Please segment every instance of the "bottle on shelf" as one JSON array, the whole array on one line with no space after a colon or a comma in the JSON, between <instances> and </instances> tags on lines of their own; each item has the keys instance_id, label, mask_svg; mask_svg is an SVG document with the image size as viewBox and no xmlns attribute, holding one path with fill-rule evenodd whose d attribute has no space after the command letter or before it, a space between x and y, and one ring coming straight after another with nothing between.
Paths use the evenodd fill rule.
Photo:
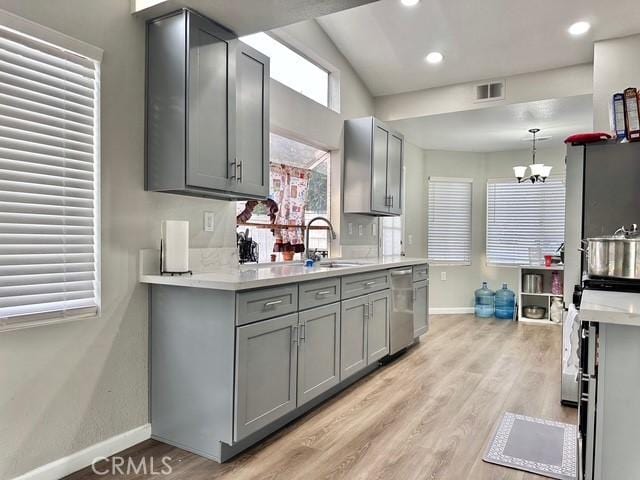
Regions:
<instances>
[{"instance_id":1,"label":"bottle on shelf","mask_svg":"<svg viewBox=\"0 0 640 480\"><path fill-rule=\"evenodd\" d=\"M488 318L494 316L495 306L495 293L487 287L487 282L483 282L482 288L475 290L475 316L482 318Z\"/></svg>"},{"instance_id":2,"label":"bottle on shelf","mask_svg":"<svg viewBox=\"0 0 640 480\"><path fill-rule=\"evenodd\" d=\"M552 282L551 293L554 295L559 295L559 296L563 294L563 285L558 271L553 271L552 274Z\"/></svg>"},{"instance_id":3,"label":"bottle on shelf","mask_svg":"<svg viewBox=\"0 0 640 480\"><path fill-rule=\"evenodd\" d=\"M551 297L550 314L550 320L555 323L561 323L563 314L563 302L561 297Z\"/></svg>"},{"instance_id":4,"label":"bottle on shelf","mask_svg":"<svg viewBox=\"0 0 640 480\"><path fill-rule=\"evenodd\" d=\"M503 283L501 289L495 292L495 317L501 319L508 319L510 320L514 318L515 302L515 294L512 290L508 289L507 283Z\"/></svg>"}]
</instances>

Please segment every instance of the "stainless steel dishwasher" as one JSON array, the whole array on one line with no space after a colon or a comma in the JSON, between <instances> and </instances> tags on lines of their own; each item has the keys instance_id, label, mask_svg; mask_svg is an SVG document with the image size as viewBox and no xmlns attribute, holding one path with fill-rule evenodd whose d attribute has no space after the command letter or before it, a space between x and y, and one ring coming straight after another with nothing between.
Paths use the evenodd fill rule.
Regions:
<instances>
[{"instance_id":1,"label":"stainless steel dishwasher","mask_svg":"<svg viewBox=\"0 0 640 480\"><path fill-rule=\"evenodd\" d=\"M392 293L390 327L390 356L405 348L413 343L414 335L414 296L413 273L412 267L405 267L391 270L391 289Z\"/></svg>"}]
</instances>

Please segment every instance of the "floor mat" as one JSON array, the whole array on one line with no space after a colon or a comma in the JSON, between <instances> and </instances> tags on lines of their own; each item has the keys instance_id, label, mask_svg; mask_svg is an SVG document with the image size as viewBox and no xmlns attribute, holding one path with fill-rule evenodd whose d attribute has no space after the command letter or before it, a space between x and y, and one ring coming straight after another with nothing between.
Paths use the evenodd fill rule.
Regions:
<instances>
[{"instance_id":1,"label":"floor mat","mask_svg":"<svg viewBox=\"0 0 640 480\"><path fill-rule=\"evenodd\" d=\"M544 476L561 480L575 480L577 475L577 426L569 424L505 412L483 459L487 462Z\"/></svg>"}]
</instances>

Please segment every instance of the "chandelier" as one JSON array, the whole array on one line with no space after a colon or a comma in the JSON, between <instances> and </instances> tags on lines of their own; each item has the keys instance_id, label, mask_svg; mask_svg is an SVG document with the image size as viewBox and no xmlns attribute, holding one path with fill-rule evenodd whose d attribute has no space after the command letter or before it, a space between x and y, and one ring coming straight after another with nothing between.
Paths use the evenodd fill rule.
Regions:
<instances>
[{"instance_id":1,"label":"chandelier","mask_svg":"<svg viewBox=\"0 0 640 480\"><path fill-rule=\"evenodd\" d=\"M541 130L537 128L532 128L527 131L532 134L532 163L528 167L524 166L519 166L513 167L515 177L519 183L531 181L531 183L544 182L549 175L552 168L552 166L545 166L544 164L536 163L536 134ZM527 176L527 168L530 168L530 175Z\"/></svg>"}]
</instances>

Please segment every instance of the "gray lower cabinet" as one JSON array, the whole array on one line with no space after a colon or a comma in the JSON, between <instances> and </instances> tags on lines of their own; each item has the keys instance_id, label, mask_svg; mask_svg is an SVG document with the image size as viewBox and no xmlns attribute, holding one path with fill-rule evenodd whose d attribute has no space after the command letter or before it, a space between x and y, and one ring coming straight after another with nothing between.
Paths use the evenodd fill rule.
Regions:
<instances>
[{"instance_id":1,"label":"gray lower cabinet","mask_svg":"<svg viewBox=\"0 0 640 480\"><path fill-rule=\"evenodd\" d=\"M341 349L341 379L346 378L378 360L389 353L389 327L391 294L389 290L386 290L347 300L342 302Z\"/></svg>"},{"instance_id":2,"label":"gray lower cabinet","mask_svg":"<svg viewBox=\"0 0 640 480\"><path fill-rule=\"evenodd\" d=\"M340 351L341 315L339 302L305 311L299 314L299 335L300 339L298 347L298 382L297 401L299 406L309 401L339 383L340 377Z\"/></svg>"},{"instance_id":3,"label":"gray lower cabinet","mask_svg":"<svg viewBox=\"0 0 640 480\"><path fill-rule=\"evenodd\" d=\"M415 282L413 285L414 290L413 301L413 305L414 319L413 323L414 327L414 338L422 335L427 332L429 327L428 306L428 280L424 280L419 282Z\"/></svg>"},{"instance_id":4,"label":"gray lower cabinet","mask_svg":"<svg viewBox=\"0 0 640 480\"><path fill-rule=\"evenodd\" d=\"M357 372L365 368L367 364L367 327L366 318L369 307L369 303L368 296L362 296L341 302L341 343L340 378L344 379Z\"/></svg>"},{"instance_id":5,"label":"gray lower cabinet","mask_svg":"<svg viewBox=\"0 0 640 480\"><path fill-rule=\"evenodd\" d=\"M298 314L296 313L239 327L236 332L236 372L234 440L238 441L281 417L297 407L297 370Z\"/></svg>"},{"instance_id":6,"label":"gray lower cabinet","mask_svg":"<svg viewBox=\"0 0 640 480\"><path fill-rule=\"evenodd\" d=\"M388 289L383 291L368 295L369 305L367 320L367 363L368 365L380 359L389 353L389 330L390 310L391 294Z\"/></svg>"}]
</instances>

